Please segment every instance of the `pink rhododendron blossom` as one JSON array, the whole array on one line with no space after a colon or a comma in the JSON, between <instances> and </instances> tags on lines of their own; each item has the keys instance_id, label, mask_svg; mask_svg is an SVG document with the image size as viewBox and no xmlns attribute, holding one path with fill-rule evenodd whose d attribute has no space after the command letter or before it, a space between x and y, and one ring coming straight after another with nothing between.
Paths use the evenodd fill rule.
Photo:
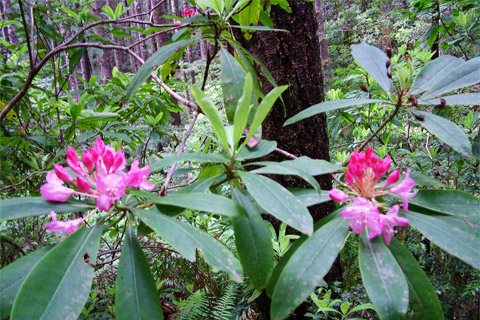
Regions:
<instances>
[{"instance_id":1,"label":"pink rhododendron blossom","mask_svg":"<svg viewBox=\"0 0 480 320\"><path fill-rule=\"evenodd\" d=\"M126 162L124 153L120 150L116 152L110 145L105 145L103 141L99 138L89 150L83 152L81 162L76 151L70 146L67 151L67 162L71 169L78 175L75 180L73 178L66 169L59 165L54 164L55 172L47 172L47 182L39 189L43 197L50 201L64 202L73 194L96 198L96 203L99 209L106 211L110 210L114 202L120 199L125 193L126 187L138 188L151 191L155 186L147 180L151 172L149 166L138 168L138 160L134 161L129 172L125 173ZM75 189L64 186L65 182L75 187ZM63 225L59 222L57 224L59 227Z\"/></svg>"},{"instance_id":2,"label":"pink rhododendron blossom","mask_svg":"<svg viewBox=\"0 0 480 320\"><path fill-rule=\"evenodd\" d=\"M193 9L183 9L182 12L182 16L185 18L190 17L195 15L195 10Z\"/></svg>"},{"instance_id":3,"label":"pink rhododendron blossom","mask_svg":"<svg viewBox=\"0 0 480 320\"><path fill-rule=\"evenodd\" d=\"M174 20L174 24L176 25L180 25L181 23L181 21L179 20Z\"/></svg>"},{"instance_id":4,"label":"pink rhododendron blossom","mask_svg":"<svg viewBox=\"0 0 480 320\"><path fill-rule=\"evenodd\" d=\"M384 237L386 244L389 245L391 241L392 235L397 232L393 228L397 226L406 227L410 224L407 218L398 217L399 205L395 205L385 214L380 216L383 225L382 229L382 233Z\"/></svg>"},{"instance_id":5,"label":"pink rhododendron blossom","mask_svg":"<svg viewBox=\"0 0 480 320\"><path fill-rule=\"evenodd\" d=\"M57 220L57 216L55 212L51 210L50 215L53 221L47 222L47 223L45 227L48 231L56 233L60 233L64 232L68 235L72 233L78 229L82 224L84 220L84 219L81 218L69 221L61 221Z\"/></svg>"},{"instance_id":6,"label":"pink rhododendron blossom","mask_svg":"<svg viewBox=\"0 0 480 320\"><path fill-rule=\"evenodd\" d=\"M410 169L407 169L407 172L405 177L403 181L396 186L391 188L390 190L392 193L396 194L401 197L404 201L403 206L404 211L408 211L408 200L416 195L418 191L416 189L413 193L411 191L414 185L414 181L410 176Z\"/></svg>"},{"instance_id":7,"label":"pink rhododendron blossom","mask_svg":"<svg viewBox=\"0 0 480 320\"><path fill-rule=\"evenodd\" d=\"M400 183L393 187L386 188L398 182L400 178L400 171L396 170L387 177L384 187L376 187L380 180L389 170L391 166L391 161L389 155L383 160L378 158L370 147L363 152L354 151L350 159L348 169L345 175L347 193L337 189L333 189L328 192L331 199L337 202L342 202L352 199L351 204L344 209L342 217L346 219L351 219L350 226L355 233L360 233L365 231L365 227L369 227L369 239L381 234L382 233L388 245L394 232L394 227L399 226L408 226L408 218L397 217L399 205L396 205L386 213L382 210L385 205L377 201L376 198L389 194L394 194L400 196L403 200L403 209L407 212L409 199L416 195L417 191L411 191L414 185L414 181L410 176L410 169L407 169L406 176Z\"/></svg>"},{"instance_id":8,"label":"pink rhododendron blossom","mask_svg":"<svg viewBox=\"0 0 480 320\"><path fill-rule=\"evenodd\" d=\"M346 207L342 214L342 218L347 219L351 219L350 226L354 232L358 234L365 231L366 225L372 232L369 236L373 234L373 238L376 235L381 233L382 229L382 225L380 221L380 214L377 207L372 204L371 202L366 199L361 197L356 197L351 205Z\"/></svg>"}]
</instances>

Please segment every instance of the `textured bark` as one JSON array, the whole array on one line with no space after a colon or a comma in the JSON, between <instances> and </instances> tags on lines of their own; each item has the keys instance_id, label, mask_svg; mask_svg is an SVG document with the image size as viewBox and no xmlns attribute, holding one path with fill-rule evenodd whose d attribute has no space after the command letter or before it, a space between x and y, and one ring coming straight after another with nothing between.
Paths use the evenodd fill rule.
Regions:
<instances>
[{"instance_id":1,"label":"textured bark","mask_svg":"<svg viewBox=\"0 0 480 320\"><path fill-rule=\"evenodd\" d=\"M162 15L166 15L167 13L167 2L163 2L162 4L155 9L152 13L152 19L155 24L163 24L167 23L167 19L161 18ZM156 51L157 50L165 44L168 40L168 34L166 33L162 33L158 35L152 40L152 52ZM151 7L153 8L158 2L158 0L151 0Z\"/></svg>"},{"instance_id":2,"label":"textured bark","mask_svg":"<svg viewBox=\"0 0 480 320\"><path fill-rule=\"evenodd\" d=\"M326 39L326 35L324 26L324 22L323 1L321 0L315 0L315 9L317 25L317 36L319 40L320 50L320 56L322 61L322 65L325 66L328 62L329 59Z\"/></svg>"},{"instance_id":3,"label":"textured bark","mask_svg":"<svg viewBox=\"0 0 480 320\"><path fill-rule=\"evenodd\" d=\"M112 79L112 70L114 65L114 61L113 50L103 50L102 56L99 57L102 76L105 79ZM97 0L95 3L95 13L97 17L102 18L101 13L102 13L102 9L106 4L106 0ZM104 27L95 28L95 32L99 37L111 40L110 32L107 33L107 29Z\"/></svg>"},{"instance_id":4,"label":"textured bark","mask_svg":"<svg viewBox=\"0 0 480 320\"><path fill-rule=\"evenodd\" d=\"M392 5L390 0L381 0L380 3L382 19L382 29L381 27L382 34L382 47L385 52L389 48L391 48L391 41L390 37L391 29L390 21L388 16L391 10Z\"/></svg>"},{"instance_id":5,"label":"textured bark","mask_svg":"<svg viewBox=\"0 0 480 320\"><path fill-rule=\"evenodd\" d=\"M278 6L272 7L271 16L275 28L286 29L289 33L279 32L267 32L255 34L250 41L244 43L245 47L264 63L279 85L290 85L282 96L286 106L278 100L262 126L264 139L277 141L278 147L298 156L305 155L315 159L329 159L329 151L326 120L325 113L283 128L286 119L311 106L323 101L323 84L319 43L316 36L317 28L314 12L313 4L302 1L289 0L292 14L286 12ZM315 222L332 211L333 207L330 203L314 207L311 212ZM282 185L290 187L306 186L304 183L290 177L284 178L275 177ZM329 176L319 179L322 189L330 189L332 184ZM278 161L285 160L281 155L274 154L268 159ZM268 81L263 79L266 92L270 91L272 87Z\"/></svg>"}]
</instances>

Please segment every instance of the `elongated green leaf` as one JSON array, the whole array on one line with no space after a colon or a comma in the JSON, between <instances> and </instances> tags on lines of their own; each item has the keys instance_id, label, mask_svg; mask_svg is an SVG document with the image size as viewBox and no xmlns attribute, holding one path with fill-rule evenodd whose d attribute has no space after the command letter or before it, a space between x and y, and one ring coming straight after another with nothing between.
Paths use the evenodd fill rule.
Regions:
<instances>
[{"instance_id":1,"label":"elongated green leaf","mask_svg":"<svg viewBox=\"0 0 480 320\"><path fill-rule=\"evenodd\" d=\"M197 41L197 39L193 38L175 42L162 47L153 54L139 69L135 76L130 83L127 89L125 100L126 103L131 99L136 92L149 77L152 71L154 66L159 66L166 62L169 57L177 52L183 48Z\"/></svg>"},{"instance_id":2,"label":"elongated green leaf","mask_svg":"<svg viewBox=\"0 0 480 320\"><path fill-rule=\"evenodd\" d=\"M116 319L121 320L150 319L163 319L163 314L155 282L151 273L149 264L131 226L128 226L118 268L116 293L115 294L115 307Z\"/></svg>"},{"instance_id":3,"label":"elongated green leaf","mask_svg":"<svg viewBox=\"0 0 480 320\"><path fill-rule=\"evenodd\" d=\"M247 30L262 31L267 31L284 32L288 32L287 30L283 29L269 28L271 27L265 26L256 26L238 25L231 25L232 28L239 28Z\"/></svg>"},{"instance_id":4,"label":"elongated green leaf","mask_svg":"<svg viewBox=\"0 0 480 320\"><path fill-rule=\"evenodd\" d=\"M273 291L271 307L271 319L284 319L295 310L322 281L329 270L342 246L347 234L349 228L348 221L339 217L322 226L320 229L316 230L310 238L306 239L298 249L292 255L283 269Z\"/></svg>"},{"instance_id":5,"label":"elongated green leaf","mask_svg":"<svg viewBox=\"0 0 480 320\"><path fill-rule=\"evenodd\" d=\"M478 105L480 102L480 93L466 93L464 94L452 95L440 97L445 100L447 106L448 105ZM424 100L422 99L418 101L418 104L423 105L439 105L441 102L440 98L435 98L437 99L428 100Z\"/></svg>"},{"instance_id":6,"label":"elongated green leaf","mask_svg":"<svg viewBox=\"0 0 480 320\"><path fill-rule=\"evenodd\" d=\"M240 161L251 159L259 158L271 153L272 152L276 149L277 145L276 141L260 140L259 144L254 148L252 149L247 148L243 148L237 156L236 159Z\"/></svg>"},{"instance_id":7,"label":"elongated green leaf","mask_svg":"<svg viewBox=\"0 0 480 320\"><path fill-rule=\"evenodd\" d=\"M221 61L222 83L222 89L224 100L224 105L229 123L232 123L235 114L237 103L242 95L244 88L246 73L245 71L238 61L226 50L222 47L221 54ZM250 102L249 98L247 102Z\"/></svg>"},{"instance_id":8,"label":"elongated green leaf","mask_svg":"<svg viewBox=\"0 0 480 320\"><path fill-rule=\"evenodd\" d=\"M258 164L263 164L266 166L250 171L253 173L262 174L260 173L267 174L290 175L294 175L298 176L303 179L307 182L313 187L317 190L320 190L320 186L313 176L308 173L301 168L295 166L288 162L278 162L280 163L272 162L259 162Z\"/></svg>"},{"instance_id":9,"label":"elongated green leaf","mask_svg":"<svg viewBox=\"0 0 480 320\"><path fill-rule=\"evenodd\" d=\"M450 70L461 64L463 61L462 59L447 55L444 55L428 63L419 73L416 77L414 81L410 90L410 93L416 95L421 95L429 91L445 74L445 70Z\"/></svg>"},{"instance_id":10,"label":"elongated green leaf","mask_svg":"<svg viewBox=\"0 0 480 320\"><path fill-rule=\"evenodd\" d=\"M392 238L389 248L402 270L406 278L408 284L410 299L416 312L414 318L423 320L436 319L440 320L444 319L442 309L434 288L425 274L423 270L411 253L396 239Z\"/></svg>"},{"instance_id":11,"label":"elongated green leaf","mask_svg":"<svg viewBox=\"0 0 480 320\"><path fill-rule=\"evenodd\" d=\"M165 205L169 205L214 213L232 217L239 216L245 216L246 214L245 210L236 202L228 198L219 195L206 193L182 193L178 192L171 195L161 197L149 198L152 202Z\"/></svg>"},{"instance_id":12,"label":"elongated green leaf","mask_svg":"<svg viewBox=\"0 0 480 320\"><path fill-rule=\"evenodd\" d=\"M246 138L244 143L245 145L252 136L253 136L264 120L271 109L273 105L281 94L286 90L288 86L279 86L281 87L276 87L267 94L257 108L250 128L249 133Z\"/></svg>"},{"instance_id":13,"label":"elongated green leaf","mask_svg":"<svg viewBox=\"0 0 480 320\"><path fill-rule=\"evenodd\" d=\"M77 319L88 297L94 274L94 267L90 265L95 263L99 246L99 242L103 226L103 218L92 228L82 227L62 241L47 253L29 273L22 286L14 303L11 319L37 319L54 320Z\"/></svg>"},{"instance_id":14,"label":"elongated green leaf","mask_svg":"<svg viewBox=\"0 0 480 320\"><path fill-rule=\"evenodd\" d=\"M307 209L300 200L295 197L286 189L271 179L258 175L246 172L239 172L240 177L246 186L249 192L261 207L269 213L297 230L311 236L313 229L313 220Z\"/></svg>"},{"instance_id":15,"label":"elongated green leaf","mask_svg":"<svg viewBox=\"0 0 480 320\"><path fill-rule=\"evenodd\" d=\"M218 15L222 15L224 8L224 4L225 6L224 0L197 0L197 4L203 9L205 8L205 6L209 7L215 11Z\"/></svg>"},{"instance_id":16,"label":"elongated green leaf","mask_svg":"<svg viewBox=\"0 0 480 320\"><path fill-rule=\"evenodd\" d=\"M219 154L213 154L191 153L184 153L184 154L169 156L158 161L154 163L150 166L151 172L156 172L163 168L179 162L192 161L202 163L225 163L229 161L227 157L223 155Z\"/></svg>"},{"instance_id":17,"label":"elongated green leaf","mask_svg":"<svg viewBox=\"0 0 480 320\"><path fill-rule=\"evenodd\" d=\"M449 215L455 215L460 217L464 216L473 218L473 215L480 216L479 212L480 208L480 199L469 193L455 190L435 190L420 190L414 198L410 200L411 209L418 212L417 207L428 209L426 210Z\"/></svg>"},{"instance_id":18,"label":"elongated green leaf","mask_svg":"<svg viewBox=\"0 0 480 320\"><path fill-rule=\"evenodd\" d=\"M313 189L291 188L292 189L288 189L291 193L301 201L303 202L306 207L312 206L321 203L329 201L331 201L331 199L328 195L328 191L321 191L319 194L319 191Z\"/></svg>"},{"instance_id":19,"label":"elongated green leaf","mask_svg":"<svg viewBox=\"0 0 480 320\"><path fill-rule=\"evenodd\" d=\"M32 198L17 198L2 200L0 202L0 221L4 221L9 220L27 217L48 214L52 211L59 213L65 213L83 211L95 208L96 206L87 202L83 202L70 199L64 203L52 202L48 201L41 197L36 197Z\"/></svg>"},{"instance_id":20,"label":"elongated green leaf","mask_svg":"<svg viewBox=\"0 0 480 320\"><path fill-rule=\"evenodd\" d=\"M382 88L386 92L391 91L391 82L387 75L386 63L388 59L386 55L379 49L373 46L363 43L359 44L353 45L351 47L353 56L364 68L377 82Z\"/></svg>"},{"instance_id":21,"label":"elongated green leaf","mask_svg":"<svg viewBox=\"0 0 480 320\"><path fill-rule=\"evenodd\" d=\"M251 26L256 26L258 23L260 15L261 7L261 1L259 0L252 0L248 6L239 13L239 24L241 25L248 26L253 25ZM244 28L242 28L242 31L244 31L244 35L247 40L251 39L251 34Z\"/></svg>"},{"instance_id":22,"label":"elongated green leaf","mask_svg":"<svg viewBox=\"0 0 480 320\"><path fill-rule=\"evenodd\" d=\"M253 82L252 77L249 72L245 79L245 83L242 95L238 101L238 104L235 111L234 122L234 144L235 148L236 148L240 140L244 130L246 127L250 110L250 105L253 88Z\"/></svg>"},{"instance_id":23,"label":"elongated green leaf","mask_svg":"<svg viewBox=\"0 0 480 320\"><path fill-rule=\"evenodd\" d=\"M456 151L466 156L471 156L471 146L469 141L462 129L458 127L455 123L445 118L423 111L415 110L411 112L414 113L412 114L423 116L423 120L419 120L418 123L435 135L442 141L452 147Z\"/></svg>"},{"instance_id":24,"label":"elongated green leaf","mask_svg":"<svg viewBox=\"0 0 480 320\"><path fill-rule=\"evenodd\" d=\"M258 211L246 196L236 189L233 189L234 199L243 206L248 214L248 217L238 217L233 220L233 224L235 235L235 241L240 259L245 272L249 279L256 289L260 291L265 288L269 280L273 270L274 254L271 238L271 233Z\"/></svg>"},{"instance_id":25,"label":"elongated green leaf","mask_svg":"<svg viewBox=\"0 0 480 320\"><path fill-rule=\"evenodd\" d=\"M458 89L470 86L475 84L480 83L480 56L462 63L451 69L442 70L438 70L439 74L438 80L430 87L426 93L422 95L422 99L429 99L437 97L445 93Z\"/></svg>"},{"instance_id":26,"label":"elongated green leaf","mask_svg":"<svg viewBox=\"0 0 480 320\"><path fill-rule=\"evenodd\" d=\"M317 104L310 107L300 112L294 116L288 119L283 125L286 126L297 122L302 120L324 112L335 110L347 107L366 104L384 102L388 101L373 99L342 99L344 100L329 101Z\"/></svg>"},{"instance_id":27,"label":"elongated green leaf","mask_svg":"<svg viewBox=\"0 0 480 320\"><path fill-rule=\"evenodd\" d=\"M89 112L85 114L81 113L79 118L77 122L79 124L91 124L102 121L112 121L117 120L120 115L116 113L110 112L99 112L91 113Z\"/></svg>"},{"instance_id":28,"label":"elongated green leaf","mask_svg":"<svg viewBox=\"0 0 480 320\"><path fill-rule=\"evenodd\" d=\"M242 282L242 269L240 263L234 255L227 248L204 232L187 223L176 220L162 214L154 207L149 210L134 210L134 212L141 220L155 231L167 242L190 261L195 261L196 257L196 249L200 249L207 263L211 265L214 271L224 271L229 275L231 279L238 282Z\"/></svg>"},{"instance_id":29,"label":"elongated green leaf","mask_svg":"<svg viewBox=\"0 0 480 320\"><path fill-rule=\"evenodd\" d=\"M403 216L409 219L410 226L411 226L419 231L437 245L449 253L461 259L476 268L480 270L480 246L477 245L480 241L480 216L477 210L471 213L471 216L443 216L427 215L411 211L404 213L399 213Z\"/></svg>"},{"instance_id":30,"label":"elongated green leaf","mask_svg":"<svg viewBox=\"0 0 480 320\"><path fill-rule=\"evenodd\" d=\"M47 253L51 250L52 246L48 246L33 252L17 260L0 270L0 319L4 319L9 316L16 296L27 275Z\"/></svg>"},{"instance_id":31,"label":"elongated green leaf","mask_svg":"<svg viewBox=\"0 0 480 320\"><path fill-rule=\"evenodd\" d=\"M192 86L191 90L193 95L199 106L210 121L214 130L216 134L219 138L225 149L225 150L229 150L229 145L224 125L223 124L222 118L219 112L211 100L207 95L198 88Z\"/></svg>"},{"instance_id":32,"label":"elongated green leaf","mask_svg":"<svg viewBox=\"0 0 480 320\"><path fill-rule=\"evenodd\" d=\"M280 162L279 164L284 165L290 168L295 168L300 170L310 175L314 176L327 174L335 172L342 170L342 167L331 163L327 161L323 160L312 159L305 156L303 156L293 160L288 160ZM268 165L272 164L272 162L256 162L255 165Z\"/></svg>"},{"instance_id":33,"label":"elongated green leaf","mask_svg":"<svg viewBox=\"0 0 480 320\"><path fill-rule=\"evenodd\" d=\"M359 265L364 285L369 297L372 301L381 320L393 319L403 319L408 307L409 297L408 285L402 270L381 237L377 237L373 239L369 240L365 231L361 236L359 252Z\"/></svg>"}]
</instances>

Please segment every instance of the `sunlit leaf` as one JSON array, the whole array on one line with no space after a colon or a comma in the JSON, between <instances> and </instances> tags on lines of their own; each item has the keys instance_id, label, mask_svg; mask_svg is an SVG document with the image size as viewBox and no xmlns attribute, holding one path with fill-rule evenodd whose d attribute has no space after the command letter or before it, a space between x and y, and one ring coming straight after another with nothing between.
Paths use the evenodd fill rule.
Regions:
<instances>
[{"instance_id":1,"label":"sunlit leaf","mask_svg":"<svg viewBox=\"0 0 480 320\"><path fill-rule=\"evenodd\" d=\"M388 59L386 55L379 49L373 46L363 43L359 44L353 45L351 47L353 56L364 68L377 82L382 88L385 92L389 92L391 89L391 82L387 75L387 70L386 63Z\"/></svg>"}]
</instances>

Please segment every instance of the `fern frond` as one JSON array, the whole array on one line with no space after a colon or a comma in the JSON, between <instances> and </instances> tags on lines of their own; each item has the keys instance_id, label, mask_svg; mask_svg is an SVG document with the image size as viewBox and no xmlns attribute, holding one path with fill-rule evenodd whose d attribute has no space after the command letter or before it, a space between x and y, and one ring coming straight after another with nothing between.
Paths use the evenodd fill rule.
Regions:
<instances>
[{"instance_id":1,"label":"fern frond","mask_svg":"<svg viewBox=\"0 0 480 320\"><path fill-rule=\"evenodd\" d=\"M201 289L190 296L188 298L185 302L185 304L182 309L179 315L178 320L188 320L205 319L207 315L208 305L208 301L205 297L205 294Z\"/></svg>"},{"instance_id":2,"label":"fern frond","mask_svg":"<svg viewBox=\"0 0 480 320\"><path fill-rule=\"evenodd\" d=\"M215 306L212 315L214 320L226 320L235 319L235 315L232 312L232 310L235 306L235 300L237 299L238 289L237 284L233 283L229 283L225 291L225 293L219 300Z\"/></svg>"}]
</instances>

